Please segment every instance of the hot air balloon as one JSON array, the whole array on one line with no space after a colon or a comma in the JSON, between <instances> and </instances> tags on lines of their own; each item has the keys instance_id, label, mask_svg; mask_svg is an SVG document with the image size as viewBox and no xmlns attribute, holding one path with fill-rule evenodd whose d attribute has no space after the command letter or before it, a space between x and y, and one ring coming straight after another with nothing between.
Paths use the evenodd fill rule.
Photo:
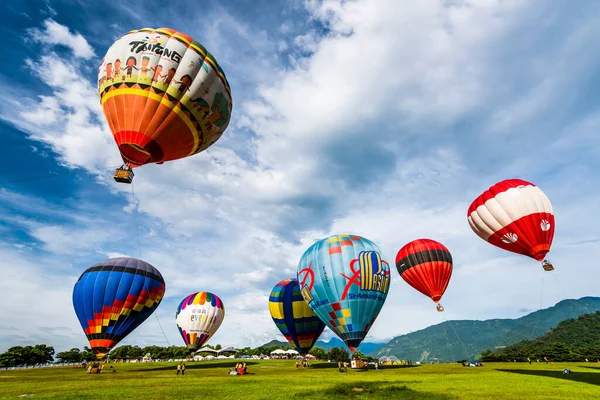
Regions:
<instances>
[{"instance_id":1,"label":"hot air balloon","mask_svg":"<svg viewBox=\"0 0 600 400\"><path fill-rule=\"evenodd\" d=\"M550 250L554 234L555 222L552 205L546 195L535 184L519 179L509 179L497 183L481 194L471 205L468 210L468 221L474 232L483 239L502 249L530 257L542 263L544 270L549 271L555 269L545 257Z\"/></svg>"},{"instance_id":2,"label":"hot air balloon","mask_svg":"<svg viewBox=\"0 0 600 400\"><path fill-rule=\"evenodd\" d=\"M91 349L99 359L103 357L118 343L148 318L160 303L165 293L165 282L159 271L147 262L138 259L126 257L119 257L103 261L87 269L80 277L74 286L73 295L73 305L80 323L89 341Z\"/></svg>"},{"instance_id":3,"label":"hot air balloon","mask_svg":"<svg viewBox=\"0 0 600 400\"><path fill-rule=\"evenodd\" d=\"M354 235L343 234L331 236L312 245L303 255L299 263L297 275L303 297L315 314L354 351L363 340L376 319L386 299L390 283L390 266L383 258L379 247L368 239Z\"/></svg>"},{"instance_id":4,"label":"hot air balloon","mask_svg":"<svg viewBox=\"0 0 600 400\"><path fill-rule=\"evenodd\" d=\"M177 308L176 315L176 323L183 339L188 349L195 352L218 330L224 318L225 312L223 303L219 297L214 294L207 292L197 292L189 295L181 301Z\"/></svg>"},{"instance_id":5,"label":"hot air balloon","mask_svg":"<svg viewBox=\"0 0 600 400\"><path fill-rule=\"evenodd\" d=\"M307 354L318 339L325 327L325 325L314 313L305 301L300 292L300 287L297 279L287 279L280 282L272 289L269 299L269 311L274 322L291 346L302 355Z\"/></svg>"},{"instance_id":6,"label":"hot air balloon","mask_svg":"<svg viewBox=\"0 0 600 400\"><path fill-rule=\"evenodd\" d=\"M396 259L396 267L401 277L411 286L420 292L429 297L437 304L437 311L443 311L444 309L439 303L449 283L453 268L451 255L448 249L442 244L434 240L428 239L419 239L410 242L401 248L397 254Z\"/></svg>"},{"instance_id":7,"label":"hot air balloon","mask_svg":"<svg viewBox=\"0 0 600 400\"><path fill-rule=\"evenodd\" d=\"M124 163L115 173L115 181L129 183L134 178L131 169L149 163L160 163L194 155L206 149L218 140L229 124L232 108L231 89L223 71L214 58L202 45L183 33L167 28L146 28L129 32L115 41L109 48L100 65L98 79L98 93L103 111Z\"/></svg>"}]
</instances>

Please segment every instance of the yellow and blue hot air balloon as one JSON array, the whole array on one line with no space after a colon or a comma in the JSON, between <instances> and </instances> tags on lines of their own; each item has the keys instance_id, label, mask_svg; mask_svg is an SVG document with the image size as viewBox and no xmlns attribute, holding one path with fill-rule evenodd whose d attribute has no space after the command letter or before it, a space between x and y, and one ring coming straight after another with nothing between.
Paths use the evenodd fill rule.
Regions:
<instances>
[{"instance_id":1,"label":"yellow and blue hot air balloon","mask_svg":"<svg viewBox=\"0 0 600 400\"><path fill-rule=\"evenodd\" d=\"M272 318L278 328L294 349L303 355L308 353L318 339L325 327L325 325L314 313L302 297L297 279L287 279L280 282L272 289L269 299L269 310Z\"/></svg>"},{"instance_id":2,"label":"yellow and blue hot air balloon","mask_svg":"<svg viewBox=\"0 0 600 400\"><path fill-rule=\"evenodd\" d=\"M390 284L390 265L383 259L381 251L376 244L365 238L354 235L343 234L332 236L315 243L303 255L299 263L297 273L302 295L310 307L321 320L345 342L352 352L361 343L376 319L386 299Z\"/></svg>"},{"instance_id":3,"label":"yellow and blue hot air balloon","mask_svg":"<svg viewBox=\"0 0 600 400\"><path fill-rule=\"evenodd\" d=\"M72 300L76 314L89 341L92 350L98 358L102 358L118 343L149 317L160 303L165 293L165 282L159 271L147 262L138 259L126 257L119 257L103 261L87 269L80 277L74 287Z\"/></svg>"}]
</instances>

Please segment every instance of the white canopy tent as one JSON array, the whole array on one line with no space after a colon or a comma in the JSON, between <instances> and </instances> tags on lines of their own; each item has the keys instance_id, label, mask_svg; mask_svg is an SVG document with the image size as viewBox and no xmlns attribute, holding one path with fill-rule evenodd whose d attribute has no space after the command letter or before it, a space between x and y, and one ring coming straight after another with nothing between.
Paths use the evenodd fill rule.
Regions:
<instances>
[{"instance_id":1,"label":"white canopy tent","mask_svg":"<svg viewBox=\"0 0 600 400\"><path fill-rule=\"evenodd\" d=\"M236 349L230 346L221 349L217 351L219 354L228 353L236 353L237 351Z\"/></svg>"},{"instance_id":2,"label":"white canopy tent","mask_svg":"<svg viewBox=\"0 0 600 400\"><path fill-rule=\"evenodd\" d=\"M290 350L285 351L285 354L292 355L299 355L299 352L293 349L288 349Z\"/></svg>"},{"instance_id":3,"label":"white canopy tent","mask_svg":"<svg viewBox=\"0 0 600 400\"><path fill-rule=\"evenodd\" d=\"M208 352L218 354L219 352L219 351L205 346L205 347L202 348L196 351L196 353L204 352Z\"/></svg>"},{"instance_id":4,"label":"white canopy tent","mask_svg":"<svg viewBox=\"0 0 600 400\"><path fill-rule=\"evenodd\" d=\"M286 351L285 351L281 349L277 349L273 351L269 354L272 355L282 355L286 354Z\"/></svg>"}]
</instances>

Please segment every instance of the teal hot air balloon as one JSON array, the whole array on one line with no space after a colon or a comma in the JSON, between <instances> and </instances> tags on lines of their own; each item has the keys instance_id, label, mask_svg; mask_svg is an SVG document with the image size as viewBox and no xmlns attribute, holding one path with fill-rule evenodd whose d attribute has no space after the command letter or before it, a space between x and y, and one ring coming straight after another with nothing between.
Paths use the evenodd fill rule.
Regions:
<instances>
[{"instance_id":1,"label":"teal hot air balloon","mask_svg":"<svg viewBox=\"0 0 600 400\"><path fill-rule=\"evenodd\" d=\"M298 266L298 279L300 283L302 296L320 319L345 342L352 352L361 343L376 319L386 299L390 284L390 265L383 259L381 251L376 244L365 238L354 235L341 234L331 236L312 245L302 256Z\"/></svg>"},{"instance_id":2,"label":"teal hot air balloon","mask_svg":"<svg viewBox=\"0 0 600 400\"><path fill-rule=\"evenodd\" d=\"M294 349L303 355L307 354L314 345L325 328L325 324L315 315L302 296L298 282L296 278L284 280L278 283L272 290L269 297L269 311L274 322L286 339Z\"/></svg>"}]
</instances>

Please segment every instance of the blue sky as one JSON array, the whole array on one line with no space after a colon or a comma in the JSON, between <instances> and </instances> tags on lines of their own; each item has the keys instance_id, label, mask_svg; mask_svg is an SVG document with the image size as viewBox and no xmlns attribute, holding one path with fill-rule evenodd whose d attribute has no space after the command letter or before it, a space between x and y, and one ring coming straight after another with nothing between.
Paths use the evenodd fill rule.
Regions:
<instances>
[{"instance_id":1,"label":"blue sky","mask_svg":"<svg viewBox=\"0 0 600 400\"><path fill-rule=\"evenodd\" d=\"M82 271L99 261L119 254L140 257L135 234L139 229L142 258L160 269L167 283L166 297L157 312L170 344L183 344L172 318L178 301L197 290L212 291L222 298L228 311L223 324L211 342L239 346L256 346L280 335L267 312L269 290L280 280L293 276L301 254L316 239L344 231L362 235L378 243L389 261L406 242L423 236L444 242L453 254L455 270L443 300L445 314L437 314L430 300L408 286L394 271L389 297L368 339L383 340L449 319L513 318L564 299L598 295L600 272L594 261L600 245L599 204L600 53L595 45L600 32L600 5L593 1L504 1L400 2L392 0L320 1L184 1L104 2L55 0L14 2L0 6L4 56L0 60L0 136L2 140L0 163L0 292L0 351L14 345L49 343L60 349L87 344L71 305L72 287ZM121 161L103 117L95 89L97 66L113 39L134 28L172 26L196 38L218 59L233 89L232 121L222 138L205 153L172 163L137 169L134 188L114 183L111 172ZM465 213L472 199L496 181L515 177L533 181L550 197L556 213L557 230L550 258L558 269L547 275L533 260L501 251L478 238L469 228ZM167 344L153 316L121 343L130 344Z\"/></svg>"}]
</instances>

